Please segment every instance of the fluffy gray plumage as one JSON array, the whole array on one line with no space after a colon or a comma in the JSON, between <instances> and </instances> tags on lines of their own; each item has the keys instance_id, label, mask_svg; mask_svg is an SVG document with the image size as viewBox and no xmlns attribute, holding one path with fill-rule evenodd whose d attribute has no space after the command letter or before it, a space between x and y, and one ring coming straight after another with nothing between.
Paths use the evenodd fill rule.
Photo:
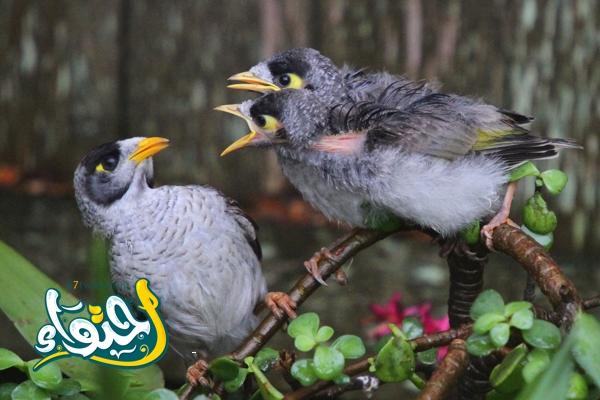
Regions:
<instances>
[{"instance_id":1,"label":"fluffy gray plumage","mask_svg":"<svg viewBox=\"0 0 600 400\"><path fill-rule=\"evenodd\" d=\"M259 261L260 249L253 224L234 202L212 188L204 186L166 186L152 188L153 167L151 158L147 158L138 164L129 158L143 138L133 138L99 146L82 160L75 173L74 183L77 202L81 211L84 223L109 241L112 282L117 282L118 295L134 299L134 285L139 278L149 278L151 288L161 301L161 313L167 325L171 346L190 364L195 360L194 351L210 360L235 349L258 323L252 309L267 293ZM100 163L105 171L95 170Z\"/></svg>"},{"instance_id":2,"label":"fluffy gray plumage","mask_svg":"<svg viewBox=\"0 0 600 400\"><path fill-rule=\"evenodd\" d=\"M469 98L439 93L426 86L406 91L404 83L390 85L375 101L346 102L330 108L320 103L316 92L308 90L284 90L267 94L256 100L244 103L239 109L260 128L260 116L271 115L281 123L275 132L262 132L263 137L277 138L250 144L274 147L284 172L310 203L329 217L337 218L356 226L368 225L364 212L345 218L360 203L376 213L389 213L427 228L432 228L444 236L450 236L472 224L475 219L485 219L494 215L499 209L511 169L528 160L550 158L557 155L555 147L577 147L568 141L544 139L532 135L518 124L530 119ZM330 201L344 198L349 192L351 201Z\"/></svg>"},{"instance_id":3,"label":"fluffy gray plumage","mask_svg":"<svg viewBox=\"0 0 600 400\"><path fill-rule=\"evenodd\" d=\"M431 82L420 84L401 76L394 75L384 72L369 73L364 70L356 70L346 64L340 69L329 59L313 48L295 48L281 52L249 69L255 76L284 89L289 87L283 79L286 75L293 74L299 77L302 81L301 89L309 90L315 93L321 103L329 107L348 101L373 101L378 99L384 90L394 84L397 91L406 95L398 98L405 102L411 102L410 93L416 91L420 93L424 90L437 90L440 86L435 82ZM400 107L405 103L400 103L396 105Z\"/></svg>"}]
</instances>

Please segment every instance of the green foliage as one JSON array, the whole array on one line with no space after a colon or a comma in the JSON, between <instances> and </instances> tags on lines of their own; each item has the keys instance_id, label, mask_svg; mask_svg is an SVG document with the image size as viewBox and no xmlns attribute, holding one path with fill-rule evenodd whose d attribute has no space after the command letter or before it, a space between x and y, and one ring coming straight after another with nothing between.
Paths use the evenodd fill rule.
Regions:
<instances>
[{"instance_id":1,"label":"green foliage","mask_svg":"<svg viewBox=\"0 0 600 400\"><path fill-rule=\"evenodd\" d=\"M348 381L342 375L346 359L354 359L363 356L366 350L362 341L359 337L352 335L344 335L335 340L330 347L324 343L333 337L334 331L330 326L319 327L319 316L314 313L306 313L299 316L291 322L288 328L288 334L295 339L295 345L298 350L304 352L315 350L313 359L305 359L296 361L292 367L291 374L304 386L312 385L317 379L344 382Z\"/></svg>"},{"instance_id":2,"label":"green foliage","mask_svg":"<svg viewBox=\"0 0 600 400\"><path fill-rule=\"evenodd\" d=\"M565 187L567 183L568 179L566 174L559 170L547 170L540 174L540 177L549 193L556 195L560 193Z\"/></svg>"},{"instance_id":3,"label":"green foliage","mask_svg":"<svg viewBox=\"0 0 600 400\"><path fill-rule=\"evenodd\" d=\"M540 192L535 192L533 196L529 198L522 211L523 224L531 231L538 234L543 235L553 232L557 225L557 218L554 212L548 210L547 205Z\"/></svg>"},{"instance_id":4,"label":"green foliage","mask_svg":"<svg viewBox=\"0 0 600 400\"><path fill-rule=\"evenodd\" d=\"M475 223L461 231L460 234L462 238L467 244L471 245L475 244L479 242L481 228L480 227L480 222L478 219Z\"/></svg>"},{"instance_id":5,"label":"green foliage","mask_svg":"<svg viewBox=\"0 0 600 400\"><path fill-rule=\"evenodd\" d=\"M518 167L513 170L509 179L510 182L516 181L524 177L529 176L533 176L537 177L541 174L535 165L529 161L524 164Z\"/></svg>"},{"instance_id":6,"label":"green foliage","mask_svg":"<svg viewBox=\"0 0 600 400\"><path fill-rule=\"evenodd\" d=\"M404 337L397 336L393 336L378 354L373 364L376 376L383 382L401 382L407 379L413 375L415 366L415 356L413 350Z\"/></svg>"},{"instance_id":7,"label":"green foliage","mask_svg":"<svg viewBox=\"0 0 600 400\"><path fill-rule=\"evenodd\" d=\"M240 368L238 364L230 359L222 357L216 359L211 362L209 366L209 370L218 378L223 381L228 381L236 379Z\"/></svg>"},{"instance_id":8,"label":"green foliage","mask_svg":"<svg viewBox=\"0 0 600 400\"><path fill-rule=\"evenodd\" d=\"M475 321L473 328L474 334L466 340L467 349L472 355L481 356L489 354L492 350L505 346L510 338L511 328L520 330L525 341L531 346L546 349L553 349L559 347L561 340L560 331L556 326L546 321L535 319L531 310L532 304L528 302L516 302L505 305L499 293L493 290L486 290L479 295L471 307L470 314Z\"/></svg>"},{"instance_id":9,"label":"green foliage","mask_svg":"<svg viewBox=\"0 0 600 400\"><path fill-rule=\"evenodd\" d=\"M600 370L600 346L599 339L600 323L594 316L580 312L571 332L564 341L559 349L547 349L536 347L530 350L523 343L513 349L493 371L489 380L495 390L488 394L487 399L523 400L528 399L540 400L555 399L586 399L598 398L597 394L589 398L589 380L593 381L597 385L596 380ZM554 329L547 329L535 319L532 329L541 329L542 333L536 338L555 336L549 333ZM554 343L554 339L545 338L543 344ZM586 376L580 375L580 371L586 371ZM578 367L578 372L574 369L576 363Z\"/></svg>"}]
</instances>

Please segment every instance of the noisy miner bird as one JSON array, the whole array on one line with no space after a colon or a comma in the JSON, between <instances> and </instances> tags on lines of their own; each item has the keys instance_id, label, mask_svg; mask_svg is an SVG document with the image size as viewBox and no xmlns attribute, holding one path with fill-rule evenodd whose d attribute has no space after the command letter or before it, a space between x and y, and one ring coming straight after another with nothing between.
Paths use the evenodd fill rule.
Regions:
<instances>
[{"instance_id":1,"label":"noisy miner bird","mask_svg":"<svg viewBox=\"0 0 600 400\"><path fill-rule=\"evenodd\" d=\"M395 106L406 96L392 85L375 101L347 102L331 108L321 104L316 93L309 90L283 90L264 95L256 100L217 108L245 118L252 132L227 148L222 154L247 146L274 147L283 171L312 205L327 215L340 218L339 205L328 202L332 192L345 191L364 201L362 209L395 216L436 231L443 237L450 237L473 224L476 220L493 218L482 230L491 249L491 233L496 226L506 222L516 183L507 184L511 170L529 160L557 157L556 147L579 147L569 140L539 138L521 125L527 118L466 97L427 91L413 96L414 100L400 109ZM359 226L373 225L377 218L368 218L357 225L357 218L346 222Z\"/></svg>"},{"instance_id":2,"label":"noisy miner bird","mask_svg":"<svg viewBox=\"0 0 600 400\"><path fill-rule=\"evenodd\" d=\"M109 241L111 277L117 284L118 294L128 299L134 299L135 282L143 277L148 279L153 291L161 301L161 313L167 325L171 345L184 359L188 366L197 361L188 371L188 378L192 384L209 384L202 374L207 366L206 361L234 350L255 328L258 321L252 310L263 301L278 318L284 316L278 305L293 319L295 303L285 294L276 292L267 294L266 282L262 274L259 260L261 253L254 222L240 209L237 203L209 186L163 186L153 189L153 165L151 156L169 146L167 139L156 137L147 138L137 137L100 145L84 157L75 172L74 181L76 199L85 224Z\"/></svg>"},{"instance_id":3,"label":"noisy miner bird","mask_svg":"<svg viewBox=\"0 0 600 400\"><path fill-rule=\"evenodd\" d=\"M364 70L354 70L346 64L340 69L329 59L313 48L294 48L282 52L257 64L248 71L233 75L229 80L243 82L227 86L234 89L241 89L265 93L282 89L304 89L314 92L317 96L321 103L329 107L348 101L372 101L377 100L384 90L394 83L396 92L400 92L404 95L397 97L398 104L394 106L399 108L414 101L413 96L432 91L437 91L440 85L436 82L416 83L404 77L382 72L369 73Z\"/></svg>"}]
</instances>

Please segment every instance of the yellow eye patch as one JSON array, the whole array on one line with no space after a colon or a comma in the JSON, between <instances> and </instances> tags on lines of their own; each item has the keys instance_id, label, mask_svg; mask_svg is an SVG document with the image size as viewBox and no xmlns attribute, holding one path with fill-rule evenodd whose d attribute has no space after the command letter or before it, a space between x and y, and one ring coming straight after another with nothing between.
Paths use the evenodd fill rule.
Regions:
<instances>
[{"instance_id":1,"label":"yellow eye patch","mask_svg":"<svg viewBox=\"0 0 600 400\"><path fill-rule=\"evenodd\" d=\"M97 165L95 169L98 172L107 172L105 168L103 167L102 163L101 163Z\"/></svg>"},{"instance_id":2,"label":"yellow eye patch","mask_svg":"<svg viewBox=\"0 0 600 400\"><path fill-rule=\"evenodd\" d=\"M280 75L277 79L277 81L282 88L299 89L303 87L304 82L302 78L297 75L292 73Z\"/></svg>"},{"instance_id":3,"label":"yellow eye patch","mask_svg":"<svg viewBox=\"0 0 600 400\"><path fill-rule=\"evenodd\" d=\"M272 132L276 131L282 127L282 124L275 118L269 115L260 115L255 118L253 122L259 127L263 130L268 132Z\"/></svg>"}]
</instances>

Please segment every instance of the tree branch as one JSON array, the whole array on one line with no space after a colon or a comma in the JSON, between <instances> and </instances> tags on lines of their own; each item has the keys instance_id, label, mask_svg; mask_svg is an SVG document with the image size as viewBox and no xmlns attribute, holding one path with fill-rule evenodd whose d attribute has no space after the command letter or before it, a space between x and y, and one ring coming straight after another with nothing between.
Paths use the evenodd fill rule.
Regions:
<instances>
[{"instance_id":1,"label":"tree branch","mask_svg":"<svg viewBox=\"0 0 600 400\"><path fill-rule=\"evenodd\" d=\"M459 380L470 364L470 357L466 350L466 345L464 340L460 339L456 339L450 344L448 352L435 372L419 395L418 400L430 400L447 399L457 385Z\"/></svg>"},{"instance_id":2,"label":"tree branch","mask_svg":"<svg viewBox=\"0 0 600 400\"><path fill-rule=\"evenodd\" d=\"M567 329L571 326L582 303L574 284L569 280L543 247L521 230L505 224L496 228L493 233L494 248L510 256L522 265L528 273L532 275L543 293L548 299L553 308L560 316Z\"/></svg>"}]
</instances>

